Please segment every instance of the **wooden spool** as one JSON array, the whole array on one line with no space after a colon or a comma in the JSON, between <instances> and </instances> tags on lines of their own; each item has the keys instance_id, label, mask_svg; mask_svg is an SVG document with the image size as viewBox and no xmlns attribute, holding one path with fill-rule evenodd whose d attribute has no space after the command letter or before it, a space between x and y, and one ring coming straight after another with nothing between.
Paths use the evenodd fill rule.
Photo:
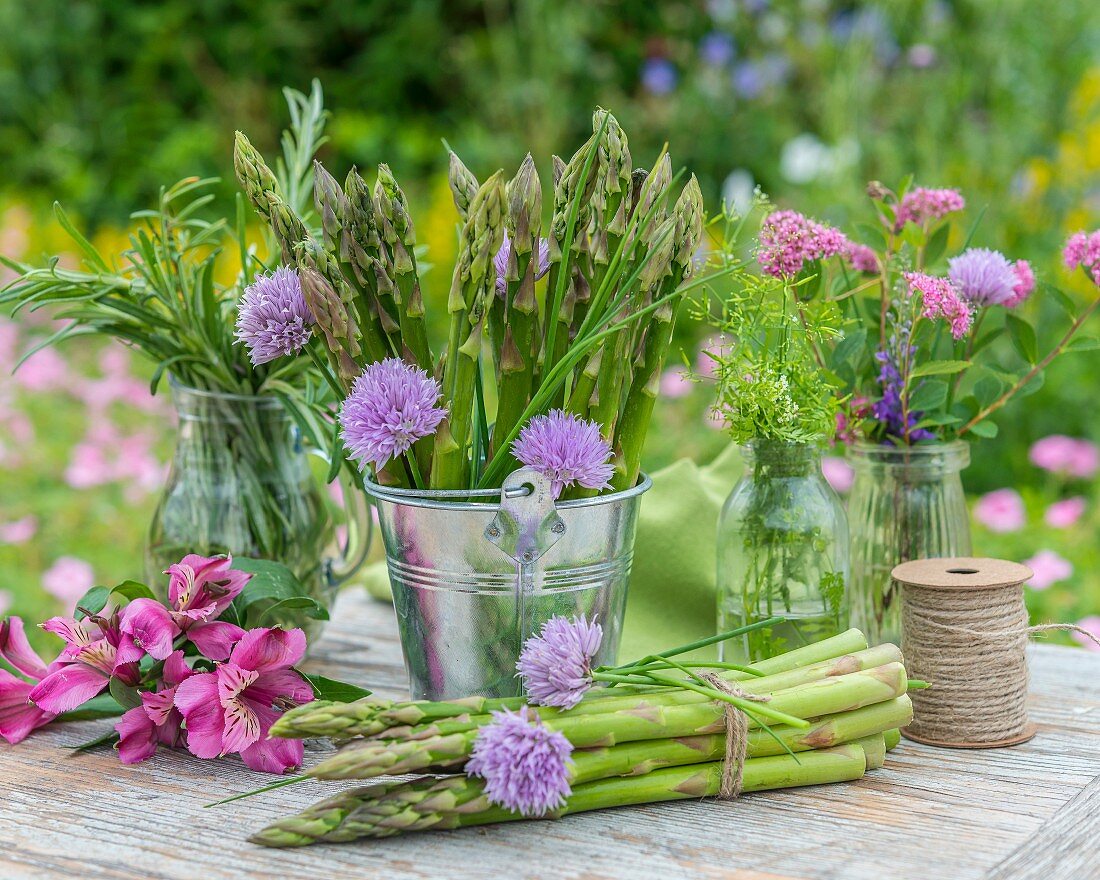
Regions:
<instances>
[{"instance_id":1,"label":"wooden spool","mask_svg":"<svg viewBox=\"0 0 1100 880\"><path fill-rule=\"evenodd\" d=\"M1021 588L1020 601L1023 602L1022 585L1034 575L1028 566L1004 560L976 557L949 557L915 560L900 564L892 570L891 576L902 588L902 602L906 601L904 588L911 585L933 590L956 591L967 592L1017 586ZM901 732L908 739L932 746L966 749L982 749L1006 747L1026 742L1035 736L1037 728L1029 722L1022 733L1014 737L988 742L947 741L924 737L906 728ZM902 633L902 648L905 653L906 633ZM960 625L965 626L966 621L960 621Z\"/></svg>"}]
</instances>

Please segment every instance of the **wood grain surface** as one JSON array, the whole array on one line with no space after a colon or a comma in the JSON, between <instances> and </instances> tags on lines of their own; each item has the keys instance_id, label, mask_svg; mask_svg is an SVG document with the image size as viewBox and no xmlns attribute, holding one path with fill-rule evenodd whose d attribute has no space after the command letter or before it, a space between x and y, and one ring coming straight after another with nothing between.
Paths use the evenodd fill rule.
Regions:
<instances>
[{"instance_id":1,"label":"wood grain surface","mask_svg":"<svg viewBox=\"0 0 1100 880\"><path fill-rule=\"evenodd\" d=\"M1009 749L970 751L936 749L905 741L889 756L886 766L855 783L748 795L737 802L684 802L606 811L570 817L345 845L327 845L295 850L269 850L246 843L246 835L272 819L304 807L340 785L310 782L209 810L203 804L271 781L231 759L204 762L182 753L161 752L145 764L124 767L109 750L73 755L68 748L109 727L109 721L59 725L39 732L17 747L0 744L0 880L31 878L110 878L114 880L188 880L380 878L631 878L738 878L758 880L968 880L972 878L1100 878L1100 654L1040 645L1033 648L1031 712L1040 732L1031 742ZM405 685L392 609L351 590L342 595L308 668L367 686L386 696L401 696ZM307 747L306 762L314 762L328 749L321 745Z\"/></svg>"}]
</instances>

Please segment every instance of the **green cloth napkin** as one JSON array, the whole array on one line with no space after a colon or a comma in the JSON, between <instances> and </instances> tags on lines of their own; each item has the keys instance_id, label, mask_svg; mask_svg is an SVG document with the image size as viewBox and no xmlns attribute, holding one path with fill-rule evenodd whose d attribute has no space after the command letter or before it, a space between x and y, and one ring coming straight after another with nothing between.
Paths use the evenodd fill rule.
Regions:
<instances>
[{"instance_id":1,"label":"green cloth napkin","mask_svg":"<svg viewBox=\"0 0 1100 880\"><path fill-rule=\"evenodd\" d=\"M721 507L742 472L742 461L736 446L731 445L712 462L702 467L686 457L651 475L654 486L642 497L620 657L626 660L706 637L715 631L716 524ZM390 601L390 589L384 561L369 565L359 577L372 597Z\"/></svg>"}]
</instances>

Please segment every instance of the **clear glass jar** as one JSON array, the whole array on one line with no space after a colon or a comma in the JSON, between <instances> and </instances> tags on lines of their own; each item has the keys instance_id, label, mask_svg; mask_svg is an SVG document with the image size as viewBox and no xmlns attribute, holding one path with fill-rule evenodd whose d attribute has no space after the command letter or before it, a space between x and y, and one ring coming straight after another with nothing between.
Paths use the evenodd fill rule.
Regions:
<instances>
[{"instance_id":1,"label":"clear glass jar","mask_svg":"<svg viewBox=\"0 0 1100 880\"><path fill-rule=\"evenodd\" d=\"M306 594L328 609L339 584L356 569L366 551L363 522L370 526L364 510L352 513L356 547L344 547L344 561L325 558L334 538L334 522L296 425L278 398L217 393L189 388L172 381L171 390L179 424L175 449L167 480L149 528L145 554L145 575L149 585L166 592L165 570L190 552L202 555L220 554L275 560L286 565L300 581ZM320 634L321 625L295 609L274 613L270 623L304 627L312 638Z\"/></svg>"},{"instance_id":2,"label":"clear glass jar","mask_svg":"<svg viewBox=\"0 0 1100 880\"><path fill-rule=\"evenodd\" d=\"M890 573L897 564L914 559L971 555L971 542L968 513L960 473L969 463L969 445L963 441L907 446L855 444L846 453L855 473L848 509L851 532L851 567L852 624L863 630L872 644L900 639L900 602Z\"/></svg>"},{"instance_id":3,"label":"clear glass jar","mask_svg":"<svg viewBox=\"0 0 1100 880\"><path fill-rule=\"evenodd\" d=\"M822 474L820 446L758 439L742 447L747 469L723 506L718 525L718 631L724 631L776 615L785 618L785 623L721 644L720 658L734 662L756 661L841 632L849 626L846 587L848 568L848 529L842 501Z\"/></svg>"}]
</instances>

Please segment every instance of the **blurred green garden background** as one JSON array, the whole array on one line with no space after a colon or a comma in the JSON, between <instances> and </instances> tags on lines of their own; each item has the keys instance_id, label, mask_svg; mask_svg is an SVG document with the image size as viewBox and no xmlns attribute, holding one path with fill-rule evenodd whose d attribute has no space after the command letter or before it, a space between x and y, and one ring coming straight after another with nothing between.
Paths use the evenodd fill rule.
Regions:
<instances>
[{"instance_id":1,"label":"blurred green garden background","mask_svg":"<svg viewBox=\"0 0 1100 880\"><path fill-rule=\"evenodd\" d=\"M0 254L33 262L69 246L50 209L56 198L108 254L125 250L129 214L154 202L158 188L190 174L223 177L211 215L232 210L231 138L239 128L270 156L286 119L280 88L321 80L332 115L324 159L334 170L387 162L410 194L419 239L438 268L453 260L455 217L446 177L445 139L480 177L499 166L512 170L529 150L541 165L584 140L595 105L611 108L629 134L636 161L647 163L667 140L674 162L698 174L708 205L745 204L758 185L778 203L845 226L870 218L863 190L871 178L895 183L911 172L922 185L962 188L978 226L972 243L1031 260L1040 277L1083 299L1098 292L1063 268L1058 251L1068 232L1100 226L1100 14L1092 0L1039 3L1011 0L869 2L734 0L557 3L550 0L362 0L338 4L299 0L138 3L133 0L0 0ZM53 331L48 314L0 319L0 604L36 620L71 602L91 583L141 576L141 542L171 448L172 407L147 393L150 368L119 347L79 338L36 354L13 376L16 360ZM964 477L975 502L977 553L1034 560L1040 573L1027 595L1035 619L1082 621L1100 630L1100 487L1096 449L1100 434L1095 402L1100 352L1070 354L1049 371L1044 385L1010 405L997 438L983 442ZM708 391L669 374L647 453L648 470L686 454L707 461L727 442L707 419ZM704 331L684 320L678 344L691 363ZM450 273L441 267L425 278L427 296L443 301ZM1063 459L1032 451L1037 440L1062 434ZM1027 306L1041 316L1055 306L1036 295ZM832 460L832 477L843 487L844 467Z\"/></svg>"}]
</instances>

